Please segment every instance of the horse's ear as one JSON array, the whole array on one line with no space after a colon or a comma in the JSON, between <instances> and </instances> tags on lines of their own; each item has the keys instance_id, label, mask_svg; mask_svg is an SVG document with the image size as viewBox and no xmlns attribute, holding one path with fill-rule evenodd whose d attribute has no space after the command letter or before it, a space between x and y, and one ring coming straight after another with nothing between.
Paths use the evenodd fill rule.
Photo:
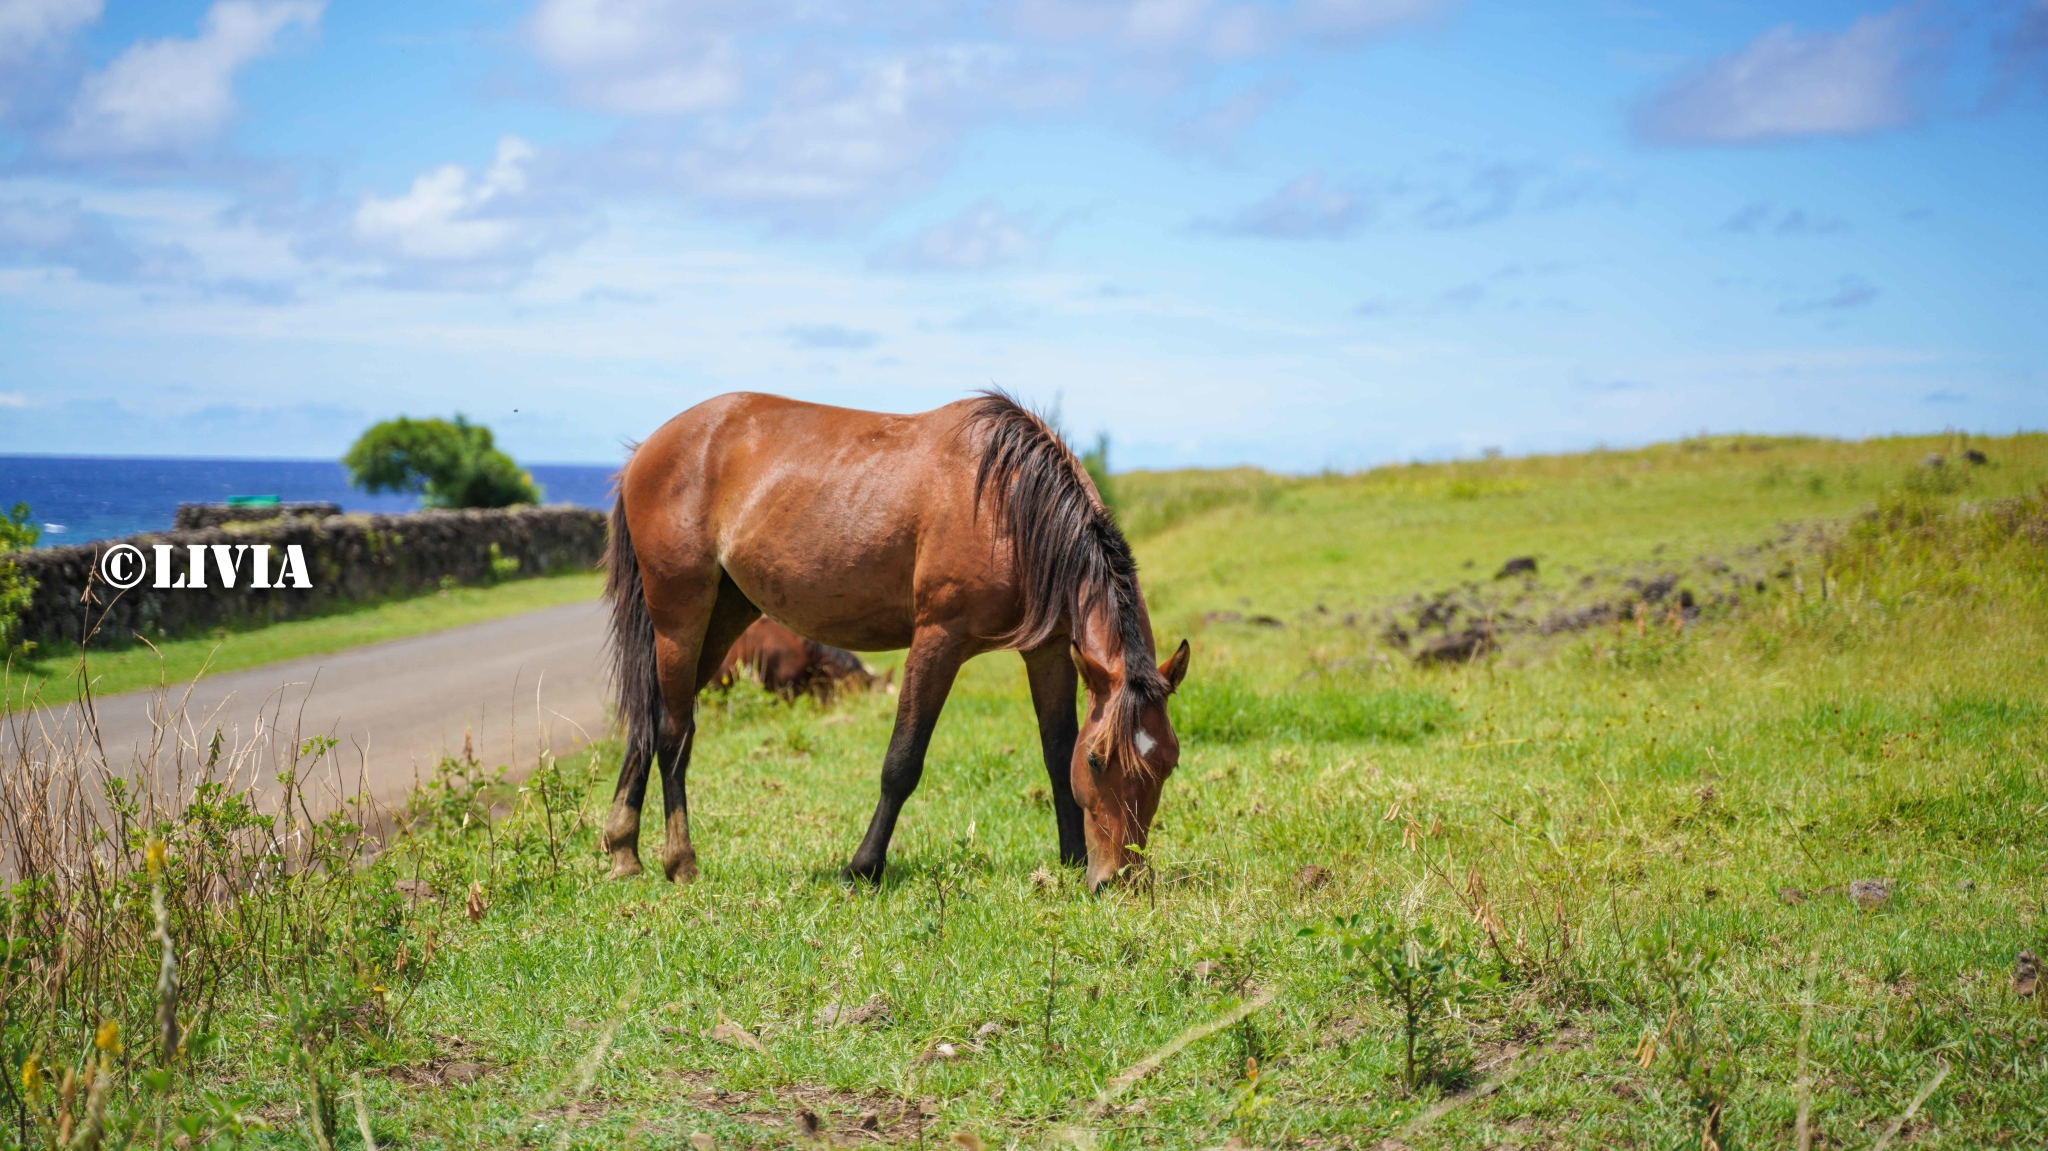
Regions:
<instances>
[{"instance_id":1,"label":"horse's ear","mask_svg":"<svg viewBox=\"0 0 2048 1151\"><path fill-rule=\"evenodd\" d=\"M1091 658L1078 643L1070 643L1070 655L1081 679L1091 693L1097 696L1107 696L1111 687L1111 673L1108 668Z\"/></svg>"},{"instance_id":2,"label":"horse's ear","mask_svg":"<svg viewBox=\"0 0 2048 1151\"><path fill-rule=\"evenodd\" d=\"M1170 693L1178 689L1184 678L1188 669L1191 657L1191 650L1187 640L1183 639L1174 653L1159 669L1168 682Z\"/></svg>"}]
</instances>

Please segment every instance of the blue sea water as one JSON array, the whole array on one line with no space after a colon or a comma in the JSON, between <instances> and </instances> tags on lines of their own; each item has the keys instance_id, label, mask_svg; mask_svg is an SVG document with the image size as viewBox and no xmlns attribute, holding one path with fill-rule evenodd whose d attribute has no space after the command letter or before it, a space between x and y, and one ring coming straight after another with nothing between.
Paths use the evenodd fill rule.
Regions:
<instances>
[{"instance_id":1,"label":"blue sea water","mask_svg":"<svg viewBox=\"0 0 2048 1151\"><path fill-rule=\"evenodd\" d=\"M43 527L39 546L60 546L171 528L178 503L222 501L231 496L276 496L287 501L331 501L349 511L404 512L418 508L416 495L370 495L350 487L344 466L329 460L231 460L0 455L0 514L22 501L29 505L32 520ZM544 502L608 509L613 466L537 464L526 467L543 490Z\"/></svg>"}]
</instances>

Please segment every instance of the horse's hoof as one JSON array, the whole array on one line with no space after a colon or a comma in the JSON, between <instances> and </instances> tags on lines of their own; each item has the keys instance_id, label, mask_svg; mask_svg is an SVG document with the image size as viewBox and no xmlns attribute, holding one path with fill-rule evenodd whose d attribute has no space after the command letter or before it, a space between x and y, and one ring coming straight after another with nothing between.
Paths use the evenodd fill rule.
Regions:
<instances>
[{"instance_id":1,"label":"horse's hoof","mask_svg":"<svg viewBox=\"0 0 2048 1151\"><path fill-rule=\"evenodd\" d=\"M643 867L636 853L620 853L614 855L613 865L609 878L619 880L631 878L642 873Z\"/></svg>"},{"instance_id":2,"label":"horse's hoof","mask_svg":"<svg viewBox=\"0 0 2048 1151\"><path fill-rule=\"evenodd\" d=\"M669 882L681 884L694 882L698 875L698 869L694 853L665 863L665 873Z\"/></svg>"},{"instance_id":3,"label":"horse's hoof","mask_svg":"<svg viewBox=\"0 0 2048 1151\"><path fill-rule=\"evenodd\" d=\"M875 886L880 886L885 865L880 862L869 865L864 865L851 862L839 873L842 881L852 883L857 882Z\"/></svg>"}]
</instances>

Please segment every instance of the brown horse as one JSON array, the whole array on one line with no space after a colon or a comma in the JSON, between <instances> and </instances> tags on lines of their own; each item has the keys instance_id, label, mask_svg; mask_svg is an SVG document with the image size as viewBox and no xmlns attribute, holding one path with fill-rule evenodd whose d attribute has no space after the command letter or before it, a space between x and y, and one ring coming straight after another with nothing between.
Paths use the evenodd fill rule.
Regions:
<instances>
[{"instance_id":1,"label":"brown horse","mask_svg":"<svg viewBox=\"0 0 2048 1151\"><path fill-rule=\"evenodd\" d=\"M764 612L817 642L855 650L908 649L894 731L883 761L879 804L845 875L879 882L898 814L919 781L932 732L961 663L976 654L1005 649L1022 653L1053 793L1062 860L1085 866L1093 890L1135 862L1180 749L1165 704L1189 667L1186 641L1160 665L1131 551L1078 460L1049 425L1001 393L991 392L926 413L898 417L742 393L713 398L675 417L637 447L620 475L607 562L614 685L627 744L606 835L616 878L637 874L640 812L652 759L661 766L666 817L665 874L678 882L697 874L684 793L698 690L713 679L729 646ZM1086 690L1086 719L1076 724L1076 678Z\"/></svg>"},{"instance_id":2,"label":"brown horse","mask_svg":"<svg viewBox=\"0 0 2048 1151\"><path fill-rule=\"evenodd\" d=\"M711 686L727 691L742 674L750 674L767 690L790 702L806 694L825 704L844 689L867 690L888 679L876 676L855 653L803 638L776 621L765 616L755 621L728 650Z\"/></svg>"}]
</instances>

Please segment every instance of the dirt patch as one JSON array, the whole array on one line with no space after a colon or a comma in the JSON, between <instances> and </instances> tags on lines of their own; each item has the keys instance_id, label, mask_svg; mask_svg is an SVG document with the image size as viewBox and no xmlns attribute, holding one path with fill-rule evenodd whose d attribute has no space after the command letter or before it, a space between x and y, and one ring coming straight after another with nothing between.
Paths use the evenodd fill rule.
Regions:
<instances>
[{"instance_id":1,"label":"dirt patch","mask_svg":"<svg viewBox=\"0 0 2048 1151\"><path fill-rule=\"evenodd\" d=\"M939 1106L931 1099L907 1099L879 1092L857 1093L804 1084L779 1087L771 1091L728 1091L713 1083L714 1072L685 1071L676 1073L686 1086L690 1104L764 1130L812 1140L828 1140L835 1145L856 1146L871 1143L904 1143L918 1140Z\"/></svg>"},{"instance_id":2,"label":"dirt patch","mask_svg":"<svg viewBox=\"0 0 2048 1151\"><path fill-rule=\"evenodd\" d=\"M1315 891L1327 885L1332 877L1332 873L1325 866L1311 864L1301 868L1293 875L1293 884L1297 892L1304 893Z\"/></svg>"},{"instance_id":3,"label":"dirt patch","mask_svg":"<svg viewBox=\"0 0 2048 1151\"><path fill-rule=\"evenodd\" d=\"M470 1085L495 1072L497 1068L483 1061L475 1045L457 1036L435 1035L434 1040L439 1053L426 1061L385 1068L383 1073L396 1082L423 1087L462 1087Z\"/></svg>"},{"instance_id":4,"label":"dirt patch","mask_svg":"<svg viewBox=\"0 0 2048 1151\"><path fill-rule=\"evenodd\" d=\"M1452 665L1472 662L1499 652L1517 639L1564 636L1604 627L1690 627L1704 616L1733 614L1744 601L1768 593L1774 584L1797 588L1800 561L1827 541L1820 529L1786 526L1757 544L1685 561L1668 555L1661 545L1645 563L1580 571L1569 567L1543 580L1533 556L1510 557L1488 582L1472 581L1408 599L1374 614L1380 640L1422 665Z\"/></svg>"}]
</instances>

